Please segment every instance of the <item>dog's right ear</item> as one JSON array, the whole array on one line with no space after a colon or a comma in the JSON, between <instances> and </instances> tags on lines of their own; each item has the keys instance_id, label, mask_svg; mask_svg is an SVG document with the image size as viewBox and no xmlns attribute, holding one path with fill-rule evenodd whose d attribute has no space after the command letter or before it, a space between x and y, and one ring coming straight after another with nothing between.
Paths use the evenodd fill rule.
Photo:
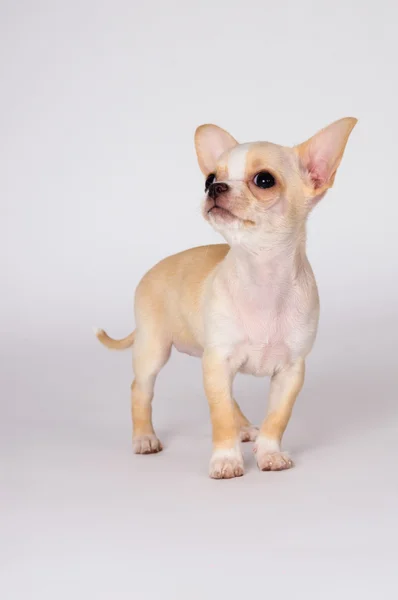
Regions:
<instances>
[{"instance_id":1,"label":"dog's right ear","mask_svg":"<svg viewBox=\"0 0 398 600\"><path fill-rule=\"evenodd\" d=\"M218 126L210 124L206 124L198 127L195 133L195 147L199 165L203 174L207 176L216 170L217 161L222 154L236 146L238 143L230 134Z\"/></svg>"}]
</instances>

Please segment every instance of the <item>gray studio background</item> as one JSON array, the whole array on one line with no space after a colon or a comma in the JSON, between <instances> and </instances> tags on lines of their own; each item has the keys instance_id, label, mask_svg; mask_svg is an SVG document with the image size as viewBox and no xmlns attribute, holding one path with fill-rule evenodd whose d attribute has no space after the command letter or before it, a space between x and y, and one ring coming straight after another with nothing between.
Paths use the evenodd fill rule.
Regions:
<instances>
[{"instance_id":1,"label":"gray studio background","mask_svg":"<svg viewBox=\"0 0 398 600\"><path fill-rule=\"evenodd\" d=\"M257 597L286 598L396 598L397 472L397 199L396 2L365 2L173 1L1 1L0 6L0 240L1 246L0 595L2 599L199 599ZM328 123L345 115L359 118L332 191L315 210L309 222L308 251L319 285L322 309L319 336L308 364L308 377L285 437L285 446L295 457L297 468L285 473L259 473L249 446L245 446L246 476L234 481L211 481L206 477L211 444L207 404L201 386L200 361L176 353L159 378L154 406L154 423L166 450L159 456L132 456L129 402L130 353L109 353L95 341L91 326L105 327L111 336L125 336L133 327L132 303L135 286L148 268L163 257L191 246L220 241L199 214L203 183L194 155L193 134L197 124L214 121L242 141L264 139L287 145L301 142ZM268 382L241 376L236 380L236 395L249 416L258 423L264 414Z\"/></svg>"}]
</instances>

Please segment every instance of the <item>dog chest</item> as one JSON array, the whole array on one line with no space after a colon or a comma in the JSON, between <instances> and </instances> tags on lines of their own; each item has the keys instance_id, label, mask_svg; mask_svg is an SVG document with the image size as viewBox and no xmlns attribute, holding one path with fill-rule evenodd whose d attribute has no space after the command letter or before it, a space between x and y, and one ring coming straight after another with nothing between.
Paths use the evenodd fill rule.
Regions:
<instances>
[{"instance_id":1,"label":"dog chest","mask_svg":"<svg viewBox=\"0 0 398 600\"><path fill-rule=\"evenodd\" d=\"M240 372L258 376L271 375L277 370L290 362L291 352L287 345L283 343L269 344L255 344L248 342L238 347L236 353L243 362L239 369Z\"/></svg>"},{"instance_id":2,"label":"dog chest","mask_svg":"<svg viewBox=\"0 0 398 600\"><path fill-rule=\"evenodd\" d=\"M311 347L314 336L314 329L310 324L310 310L304 311L293 303L287 303L282 307L251 307L251 310L241 310L231 314L231 321L224 331L225 336L230 336L231 361L241 372L261 376L270 375L300 356L305 356Z\"/></svg>"}]
</instances>

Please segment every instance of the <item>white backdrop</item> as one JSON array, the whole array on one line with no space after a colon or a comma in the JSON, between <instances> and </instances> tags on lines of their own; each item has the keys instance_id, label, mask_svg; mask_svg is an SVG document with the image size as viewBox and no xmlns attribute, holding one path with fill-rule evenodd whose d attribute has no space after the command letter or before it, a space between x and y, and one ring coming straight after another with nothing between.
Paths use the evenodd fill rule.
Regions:
<instances>
[{"instance_id":1,"label":"white backdrop","mask_svg":"<svg viewBox=\"0 0 398 600\"><path fill-rule=\"evenodd\" d=\"M278 597L369 598L376 593L395 599L392 565L397 519L397 387L396 362L398 279L397 205L395 185L397 132L396 4L393 0L324 2L214 1L25 1L0 3L0 49L1 331L1 481L3 533L0 537L3 598L132 598L209 599L278 592ZM315 210L309 222L308 251L319 285L322 309L319 336L309 363L307 381L284 440L297 462L295 470L277 474L258 473L247 446L247 476L227 483L207 480L210 428L198 360L175 354L159 379L154 409L155 425L166 449L159 457L132 456L129 408L130 355L106 352L93 337L91 325L105 327L113 337L126 335L133 328L132 299L139 279L155 261L182 249L220 240L199 215L204 183L194 156L193 133L198 124L211 121L230 131L240 141L266 140L289 145L301 142L328 123L345 115L359 118L332 191ZM265 411L266 381L242 377L237 380L237 395L252 420L259 421Z\"/></svg>"}]
</instances>

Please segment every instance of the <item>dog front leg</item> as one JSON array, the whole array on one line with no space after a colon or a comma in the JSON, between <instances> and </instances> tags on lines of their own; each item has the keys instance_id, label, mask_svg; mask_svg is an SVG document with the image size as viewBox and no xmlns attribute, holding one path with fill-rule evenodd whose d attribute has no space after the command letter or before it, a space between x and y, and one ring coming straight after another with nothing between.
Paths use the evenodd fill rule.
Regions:
<instances>
[{"instance_id":1,"label":"dog front leg","mask_svg":"<svg viewBox=\"0 0 398 600\"><path fill-rule=\"evenodd\" d=\"M232 385L235 372L232 371L227 359L219 354L216 350L205 350L202 361L204 386L209 405L212 425L213 439L213 451L210 463L209 477L220 479L242 476L244 472L243 458L240 447L240 429L236 414L235 404L232 395Z\"/></svg>"},{"instance_id":2,"label":"dog front leg","mask_svg":"<svg viewBox=\"0 0 398 600\"><path fill-rule=\"evenodd\" d=\"M305 370L305 364L303 359L299 359L294 363L274 374L271 381L269 404L267 415L262 425L254 447L256 453L258 466L262 471L273 470L283 470L289 468L294 465L288 454L281 451L281 440L291 415L292 410L296 399L303 385Z\"/></svg>"}]
</instances>

